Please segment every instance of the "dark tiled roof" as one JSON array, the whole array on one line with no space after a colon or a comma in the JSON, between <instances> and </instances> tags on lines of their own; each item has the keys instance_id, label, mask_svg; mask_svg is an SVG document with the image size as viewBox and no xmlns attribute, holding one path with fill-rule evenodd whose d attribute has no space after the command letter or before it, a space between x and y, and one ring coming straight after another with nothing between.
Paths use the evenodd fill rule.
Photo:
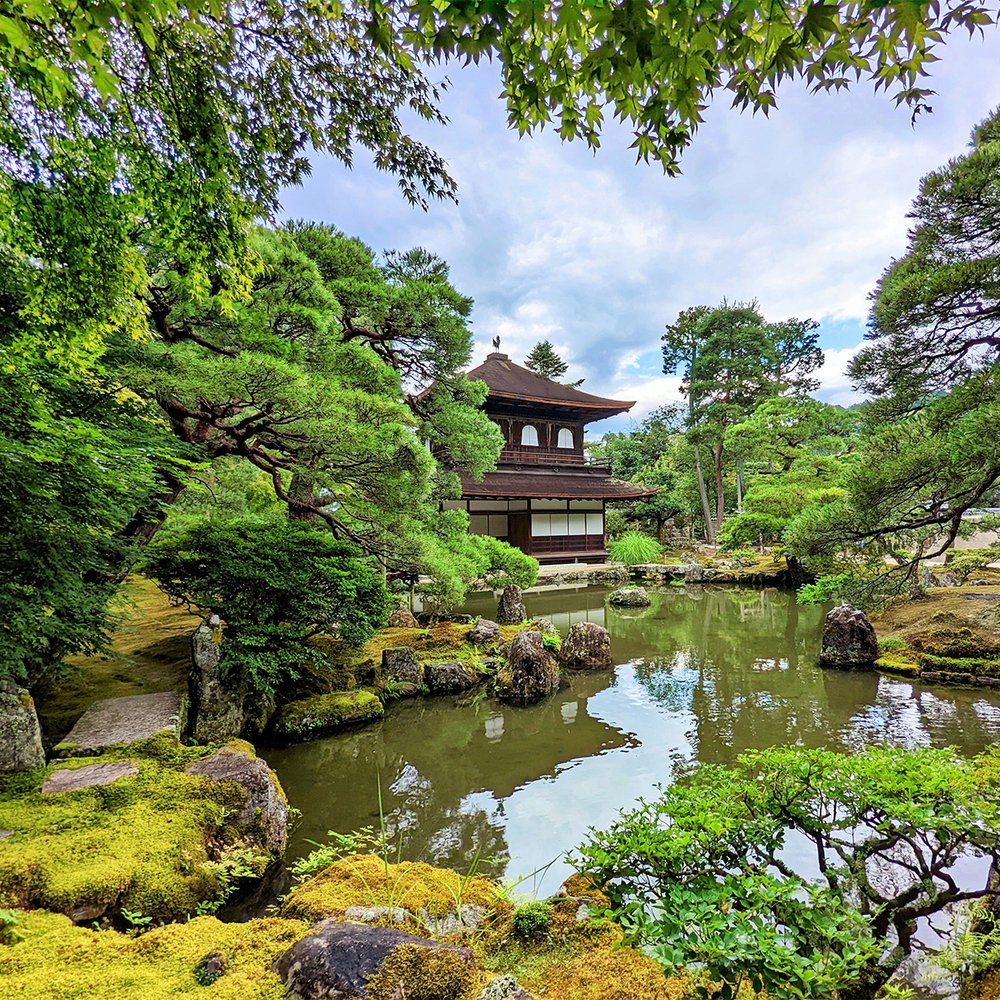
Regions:
<instances>
[{"instance_id":1,"label":"dark tiled roof","mask_svg":"<svg viewBox=\"0 0 1000 1000\"><path fill-rule=\"evenodd\" d=\"M478 481L460 472L464 497L512 497L525 498L617 500L635 499L656 494L657 489L640 486L614 479L606 475L561 469L523 471L499 471L486 473L482 481Z\"/></svg>"},{"instance_id":2,"label":"dark tiled roof","mask_svg":"<svg viewBox=\"0 0 1000 1000\"><path fill-rule=\"evenodd\" d=\"M506 399L548 403L588 410L601 410L608 416L628 410L634 405L634 401L622 401L596 396L542 377L527 369L510 361L507 355L498 353L488 355L486 361L466 374L469 378L485 382L489 388L489 396Z\"/></svg>"}]
</instances>

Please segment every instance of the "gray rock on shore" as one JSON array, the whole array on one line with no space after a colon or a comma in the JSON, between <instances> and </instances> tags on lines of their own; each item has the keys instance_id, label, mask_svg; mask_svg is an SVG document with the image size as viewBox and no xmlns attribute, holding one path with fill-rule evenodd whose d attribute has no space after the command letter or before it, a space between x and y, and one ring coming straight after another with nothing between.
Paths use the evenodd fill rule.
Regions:
<instances>
[{"instance_id":1,"label":"gray rock on shore","mask_svg":"<svg viewBox=\"0 0 1000 1000\"><path fill-rule=\"evenodd\" d=\"M423 684L423 671L413 649L409 647L392 647L384 650L382 656L382 665L384 677L387 682L394 684L414 685L418 687Z\"/></svg>"},{"instance_id":2,"label":"gray rock on shore","mask_svg":"<svg viewBox=\"0 0 1000 1000\"><path fill-rule=\"evenodd\" d=\"M213 782L231 782L239 785L247 796L236 819L240 832L257 841L262 849L277 856L284 852L287 840L288 806L279 783L265 761L238 747L224 746L212 754L192 764L185 769L186 773L204 777Z\"/></svg>"},{"instance_id":3,"label":"gray rock on shore","mask_svg":"<svg viewBox=\"0 0 1000 1000\"><path fill-rule=\"evenodd\" d=\"M32 697L27 690L19 687L12 679L0 680L0 772L16 772L30 770L44 765L45 760L40 727Z\"/></svg>"},{"instance_id":4,"label":"gray rock on shore","mask_svg":"<svg viewBox=\"0 0 1000 1000\"><path fill-rule=\"evenodd\" d=\"M94 756L113 746L131 744L164 732L180 739L185 703L179 692L156 693L98 700L92 703L63 741L54 748L55 756Z\"/></svg>"},{"instance_id":5,"label":"gray rock on shore","mask_svg":"<svg viewBox=\"0 0 1000 1000\"><path fill-rule=\"evenodd\" d=\"M501 625L521 624L528 619L521 588L514 584L509 584L503 589L498 605L496 621Z\"/></svg>"},{"instance_id":6,"label":"gray rock on shore","mask_svg":"<svg viewBox=\"0 0 1000 1000\"><path fill-rule=\"evenodd\" d=\"M479 648L501 643L501 631L498 623L488 619L482 619L469 631L468 641Z\"/></svg>"},{"instance_id":7,"label":"gray rock on shore","mask_svg":"<svg viewBox=\"0 0 1000 1000\"><path fill-rule=\"evenodd\" d=\"M470 689L486 679L472 668L466 666L460 662L454 662L426 663L425 668L427 684L430 691L435 694L457 693Z\"/></svg>"},{"instance_id":8,"label":"gray rock on shore","mask_svg":"<svg viewBox=\"0 0 1000 1000\"><path fill-rule=\"evenodd\" d=\"M470 979L475 968L475 961L472 950L425 939L396 929L328 919L313 926L309 934L294 944L275 961L273 968L292 997L302 1000L352 1000L368 996L367 984L395 950L405 945L416 956L425 956L428 961L448 955L458 967L467 967ZM406 996L405 982L400 997Z\"/></svg>"},{"instance_id":9,"label":"gray rock on shore","mask_svg":"<svg viewBox=\"0 0 1000 1000\"><path fill-rule=\"evenodd\" d=\"M222 650L220 619L215 615L198 627L192 635L192 668L189 678L189 727L191 735L200 743L210 743L238 737L243 733L245 718L244 705L247 695L246 686L242 679L222 672L219 668Z\"/></svg>"},{"instance_id":10,"label":"gray rock on shore","mask_svg":"<svg viewBox=\"0 0 1000 1000\"><path fill-rule=\"evenodd\" d=\"M820 659L820 666L843 669L862 669L870 667L880 656L876 633L866 613L842 603L827 614L824 626Z\"/></svg>"}]
</instances>

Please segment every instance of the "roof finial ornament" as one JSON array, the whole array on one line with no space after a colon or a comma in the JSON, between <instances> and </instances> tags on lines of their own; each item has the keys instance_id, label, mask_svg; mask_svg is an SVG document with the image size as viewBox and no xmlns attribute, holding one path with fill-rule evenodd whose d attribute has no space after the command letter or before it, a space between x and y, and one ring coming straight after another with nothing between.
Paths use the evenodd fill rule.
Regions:
<instances>
[{"instance_id":1,"label":"roof finial ornament","mask_svg":"<svg viewBox=\"0 0 1000 1000\"><path fill-rule=\"evenodd\" d=\"M495 352L499 352L500 348L500 335L494 337L492 341L493 347Z\"/></svg>"}]
</instances>

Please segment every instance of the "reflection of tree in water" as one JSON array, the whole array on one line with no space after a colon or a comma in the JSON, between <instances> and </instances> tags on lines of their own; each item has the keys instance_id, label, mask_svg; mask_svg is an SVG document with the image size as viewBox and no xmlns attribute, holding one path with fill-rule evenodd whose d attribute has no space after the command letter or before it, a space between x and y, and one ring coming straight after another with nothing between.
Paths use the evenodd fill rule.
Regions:
<instances>
[{"instance_id":1,"label":"reflection of tree in water","mask_svg":"<svg viewBox=\"0 0 1000 1000\"><path fill-rule=\"evenodd\" d=\"M816 608L799 608L792 592L703 587L653 593L653 605L642 618L630 619L608 613L616 656L632 656L638 679L651 696L672 711L689 710L696 720L695 746L698 759L726 762L745 749L795 741L818 746L828 744L830 733L842 729L861 706L872 703L878 683L874 675L843 676L836 698L831 699L824 674L817 667L822 612Z\"/></svg>"},{"instance_id":2,"label":"reflection of tree in water","mask_svg":"<svg viewBox=\"0 0 1000 1000\"><path fill-rule=\"evenodd\" d=\"M611 673L572 673L556 697L528 709L510 708L478 695L457 706L454 699L420 699L393 707L381 723L339 736L268 753L292 801L303 813L290 853L308 851L306 840L325 840L328 829L344 832L379 823L379 788L388 832L400 842L401 856L465 869L474 858L507 854L505 806L516 791L542 779L552 779L600 753L639 747L638 738L622 729L626 718L646 744L635 757L622 759L623 768L648 767L650 783L673 780L695 759L727 763L745 749L785 743L854 748L875 742L952 744L973 753L1000 736L1000 716L995 695L971 689L915 689L909 683L872 674L820 670L817 665L823 611L798 607L791 592L695 587L652 592L653 605L644 612L623 614L605 605L607 587L528 595L528 611L560 621L606 619L616 661L622 665L619 687Z\"/></svg>"},{"instance_id":3,"label":"reflection of tree in water","mask_svg":"<svg viewBox=\"0 0 1000 1000\"><path fill-rule=\"evenodd\" d=\"M478 697L458 709L452 699L419 700L394 707L380 724L337 737L275 751L269 756L294 804L304 813L292 850L308 851L306 840L323 840L330 829L342 833L379 823L379 789L387 832L402 857L465 869L473 858L506 857L503 803L518 788L544 777L553 777L581 759L636 744L635 737L588 714L587 699L614 683L613 673L575 674L555 697L529 709L514 708Z\"/></svg>"},{"instance_id":4,"label":"reflection of tree in water","mask_svg":"<svg viewBox=\"0 0 1000 1000\"><path fill-rule=\"evenodd\" d=\"M792 592L773 590L754 591L705 587L698 591L654 593L652 606L641 618L626 618L609 609L608 623L617 657L633 656L637 678L651 696L670 711L688 710L696 720L698 760L728 762L745 749L787 743L821 746L842 745L853 750L879 741L902 745L955 745L975 753L1000 735L1000 709L975 690L956 688L928 690L870 672L823 671L817 666L823 615L821 609L799 607Z\"/></svg>"},{"instance_id":5,"label":"reflection of tree in water","mask_svg":"<svg viewBox=\"0 0 1000 1000\"><path fill-rule=\"evenodd\" d=\"M859 749L877 742L910 747L927 746L954 746L971 753L979 752L1000 737L1000 707L986 695L972 688L941 687L933 689L923 688L906 681L882 676L880 680L876 699L857 713L844 737L845 744L852 749Z\"/></svg>"}]
</instances>

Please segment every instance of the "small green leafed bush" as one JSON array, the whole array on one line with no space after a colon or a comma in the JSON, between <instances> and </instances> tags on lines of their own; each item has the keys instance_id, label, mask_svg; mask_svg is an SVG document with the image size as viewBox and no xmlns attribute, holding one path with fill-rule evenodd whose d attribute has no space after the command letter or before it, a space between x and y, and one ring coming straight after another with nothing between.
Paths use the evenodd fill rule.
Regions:
<instances>
[{"instance_id":1,"label":"small green leafed bush","mask_svg":"<svg viewBox=\"0 0 1000 1000\"><path fill-rule=\"evenodd\" d=\"M514 930L519 936L528 941L538 941L547 936L551 924L552 914L552 906L544 901L532 901L516 907L512 916Z\"/></svg>"}]
</instances>

